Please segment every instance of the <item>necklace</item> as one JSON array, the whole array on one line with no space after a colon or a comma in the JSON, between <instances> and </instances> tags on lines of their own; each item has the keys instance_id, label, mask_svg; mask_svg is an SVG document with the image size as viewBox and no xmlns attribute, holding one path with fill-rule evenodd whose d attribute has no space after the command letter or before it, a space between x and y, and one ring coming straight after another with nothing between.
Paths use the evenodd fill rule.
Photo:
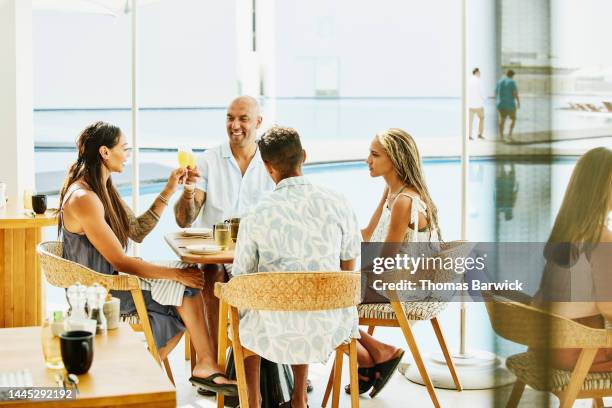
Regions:
<instances>
[{"instance_id":1,"label":"necklace","mask_svg":"<svg viewBox=\"0 0 612 408\"><path fill-rule=\"evenodd\" d=\"M395 193L390 193L388 197L389 199L397 197L406 187L407 186L403 186Z\"/></svg>"}]
</instances>

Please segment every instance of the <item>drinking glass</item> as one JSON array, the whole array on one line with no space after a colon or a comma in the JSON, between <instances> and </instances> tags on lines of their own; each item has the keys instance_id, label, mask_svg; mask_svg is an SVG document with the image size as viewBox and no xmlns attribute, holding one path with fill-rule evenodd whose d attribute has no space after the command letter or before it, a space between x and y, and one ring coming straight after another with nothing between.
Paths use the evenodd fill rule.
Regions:
<instances>
[{"instance_id":1,"label":"drinking glass","mask_svg":"<svg viewBox=\"0 0 612 408\"><path fill-rule=\"evenodd\" d=\"M30 190L24 190L24 204L23 202L24 209L28 210L32 210L32 198L33 192Z\"/></svg>"},{"instance_id":2,"label":"drinking glass","mask_svg":"<svg viewBox=\"0 0 612 408\"><path fill-rule=\"evenodd\" d=\"M42 348L46 366L51 369L60 369L64 367L63 364L59 338L53 335L51 326L49 319L45 319L42 329L41 336Z\"/></svg>"},{"instance_id":3,"label":"drinking glass","mask_svg":"<svg viewBox=\"0 0 612 408\"><path fill-rule=\"evenodd\" d=\"M240 219L239 217L234 217L229 219L230 228L231 232L231 237L233 242L236 242L239 229Z\"/></svg>"},{"instance_id":4,"label":"drinking glass","mask_svg":"<svg viewBox=\"0 0 612 408\"><path fill-rule=\"evenodd\" d=\"M214 225L214 237L215 243L221 247L221 249L227 249L232 242L230 224L226 223L219 223Z\"/></svg>"},{"instance_id":5,"label":"drinking glass","mask_svg":"<svg viewBox=\"0 0 612 408\"><path fill-rule=\"evenodd\" d=\"M193 168L195 163L195 159L192 151L190 147L186 146L179 146L178 151L178 158L179 166L182 168L187 168L187 166L189 166Z\"/></svg>"}]
</instances>

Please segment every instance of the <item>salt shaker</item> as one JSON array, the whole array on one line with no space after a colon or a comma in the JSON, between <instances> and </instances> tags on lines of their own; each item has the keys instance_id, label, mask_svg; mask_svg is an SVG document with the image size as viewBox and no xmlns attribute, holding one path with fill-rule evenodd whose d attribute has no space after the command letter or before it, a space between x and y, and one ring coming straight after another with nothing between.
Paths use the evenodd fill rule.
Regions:
<instances>
[{"instance_id":1,"label":"salt shaker","mask_svg":"<svg viewBox=\"0 0 612 408\"><path fill-rule=\"evenodd\" d=\"M68 300L71 308L70 313L70 320L83 320L87 319L85 308L87 299L86 298L86 287L78 283L69 287L67 293Z\"/></svg>"},{"instance_id":2,"label":"salt shaker","mask_svg":"<svg viewBox=\"0 0 612 408\"><path fill-rule=\"evenodd\" d=\"M89 318L95 320L96 320L96 334L106 332L107 328L107 323L106 318L103 312L103 307L105 300L106 296L106 292L105 288L97 284L95 284L87 289L87 299L89 311Z\"/></svg>"}]
</instances>

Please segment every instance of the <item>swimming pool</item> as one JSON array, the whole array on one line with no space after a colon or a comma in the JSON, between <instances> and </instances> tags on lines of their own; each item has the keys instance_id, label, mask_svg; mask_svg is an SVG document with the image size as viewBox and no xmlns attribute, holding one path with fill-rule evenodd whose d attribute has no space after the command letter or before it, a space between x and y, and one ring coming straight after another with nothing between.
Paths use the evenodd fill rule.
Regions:
<instances>
[{"instance_id":1,"label":"swimming pool","mask_svg":"<svg viewBox=\"0 0 612 408\"><path fill-rule=\"evenodd\" d=\"M576 160L575 158L561 158L552 160L530 159L518 160L480 159L471 161L469 188L470 199L469 212L469 239L475 241L511 241L518 242L546 240L553 220L561 201L564 190ZM371 178L365 162L349 162L343 163L305 166L304 171L312 182L327 186L345 195L351 203L361 225L366 225L381 196L384 186L382 178ZM460 239L460 162L456 160L429 159L424 161L424 169L431 195L438 208L441 229L445 240ZM163 242L163 234L177 228L171 211L165 211L158 226L141 246L141 253L145 258L174 256ZM147 208L161 189L161 183L141 187L141 208ZM122 193L128 202L131 198L131 189L123 189ZM178 192L171 200L171 207L179 196Z\"/></svg>"}]
</instances>

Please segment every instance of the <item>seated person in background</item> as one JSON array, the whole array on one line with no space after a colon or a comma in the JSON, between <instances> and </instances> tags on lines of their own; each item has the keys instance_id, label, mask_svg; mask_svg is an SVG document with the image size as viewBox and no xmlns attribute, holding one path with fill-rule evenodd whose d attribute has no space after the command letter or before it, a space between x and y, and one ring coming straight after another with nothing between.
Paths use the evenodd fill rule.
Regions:
<instances>
[{"instance_id":1,"label":"seated person in background","mask_svg":"<svg viewBox=\"0 0 612 408\"><path fill-rule=\"evenodd\" d=\"M272 127L262 137L258 144L265 167L276 184L275 190L242 219L235 252L236 256L233 266L233 276L249 273L275 271L352 271L360 251L360 233L355 216L347 200L337 193L326 188L313 185L303 176L301 167L306 157L298 133L292 128ZM327 311L300 312L242 311L240 323L240 337L244 346L258 354L245 360L250 404L256 408L260 404L259 387L259 356L278 363L291 364L295 379L295 385L291 400L291 407L303 408L307 407L306 384L309 363L324 363L336 347L358 334L358 315L355 307Z\"/></svg>"},{"instance_id":2,"label":"seated person in background","mask_svg":"<svg viewBox=\"0 0 612 408\"><path fill-rule=\"evenodd\" d=\"M441 233L438 223L437 208L430 195L426 182L417 145L412 137L402 129L390 128L376 135L372 141L367 161L371 177L382 177L385 182L385 189L368 225L361 231L364 241L392 243L409 242L439 242ZM358 351L360 393L364 393L373 388L370 396L375 397L388 382L402 358L404 351L379 341L365 331L360 331Z\"/></svg>"},{"instance_id":3,"label":"seated person in background","mask_svg":"<svg viewBox=\"0 0 612 408\"><path fill-rule=\"evenodd\" d=\"M593 328L605 328L605 321L612 321L612 233L609 216L612 211L612 150L600 146L585 153L576 164L545 250L546 265L540 288L534 299L534 304L553 313L576 321ZM565 370L572 370L579 357L580 349L552 349L550 362L554 367ZM590 372L612 371L612 348L598 350Z\"/></svg>"},{"instance_id":4,"label":"seated person in background","mask_svg":"<svg viewBox=\"0 0 612 408\"><path fill-rule=\"evenodd\" d=\"M177 169L172 172L166 186L148 210L137 218L120 197L111 179L111 172L122 172L129 153L125 136L118 127L102 122L98 122L84 129L77 141L78 159L70 168L60 194L60 212L58 228L63 237L63 257L101 273L113 275L120 271L144 278L172 280L179 283L168 287L181 292L176 295L183 300L179 306L162 305L153 299L150 291L142 291L160 358L165 359L177 343L186 328L189 332L198 358L192 375L217 392L237 393L236 386L223 376L216 375L219 371L205 330L202 299L199 289L203 287L203 278L200 269L188 268L184 269L160 266L127 256L125 252L130 238L140 243L157 223L170 198L185 175L185 169ZM112 294L121 300L121 314L135 314L135 307L130 291L116 291Z\"/></svg>"}]
</instances>

